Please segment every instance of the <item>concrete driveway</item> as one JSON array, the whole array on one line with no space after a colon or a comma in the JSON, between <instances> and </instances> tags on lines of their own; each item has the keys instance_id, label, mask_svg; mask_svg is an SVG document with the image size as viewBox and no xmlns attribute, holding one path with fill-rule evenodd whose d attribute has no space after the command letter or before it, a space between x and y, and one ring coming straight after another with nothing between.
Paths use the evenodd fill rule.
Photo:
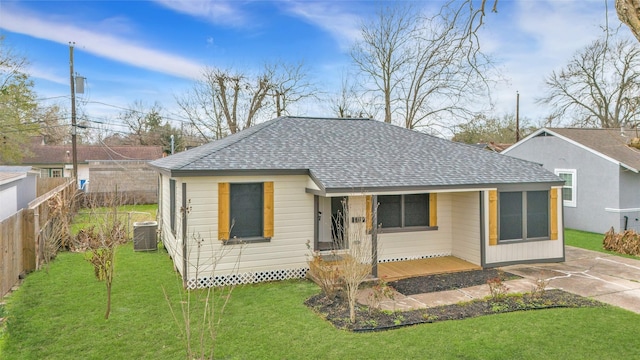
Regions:
<instances>
[{"instance_id":1,"label":"concrete driveway","mask_svg":"<svg viewBox=\"0 0 640 360\"><path fill-rule=\"evenodd\" d=\"M545 279L549 281L547 288L558 288L579 295L591 298L638 313L640 313L640 261L573 247L565 246L565 262L559 263L534 264L506 266L504 270L534 281L538 279Z\"/></svg>"}]
</instances>

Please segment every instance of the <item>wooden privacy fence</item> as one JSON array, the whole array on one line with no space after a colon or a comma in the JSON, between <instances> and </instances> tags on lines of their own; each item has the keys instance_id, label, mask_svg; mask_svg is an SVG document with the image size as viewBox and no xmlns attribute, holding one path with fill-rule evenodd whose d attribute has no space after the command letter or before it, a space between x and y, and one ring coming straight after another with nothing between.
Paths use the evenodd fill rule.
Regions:
<instances>
[{"instance_id":1,"label":"wooden privacy fence","mask_svg":"<svg viewBox=\"0 0 640 360\"><path fill-rule=\"evenodd\" d=\"M0 298L10 291L13 286L18 282L21 275L41 268L52 254L48 253L47 248L55 221L51 217L51 210L49 199L59 194L63 196L73 196L77 190L76 181L72 178L29 203L28 207L3 220L0 224Z\"/></svg>"},{"instance_id":2,"label":"wooden privacy fence","mask_svg":"<svg viewBox=\"0 0 640 360\"><path fill-rule=\"evenodd\" d=\"M69 178L58 177L54 178L41 178L43 177L37 179L37 197L39 197L50 192L52 190L56 188L61 185L68 183Z\"/></svg>"}]
</instances>

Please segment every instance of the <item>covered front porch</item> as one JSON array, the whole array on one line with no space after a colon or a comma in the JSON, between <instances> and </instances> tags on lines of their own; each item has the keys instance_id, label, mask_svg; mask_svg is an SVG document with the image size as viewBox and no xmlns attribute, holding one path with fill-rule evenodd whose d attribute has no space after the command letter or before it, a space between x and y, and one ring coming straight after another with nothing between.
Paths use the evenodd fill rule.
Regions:
<instances>
[{"instance_id":1,"label":"covered front porch","mask_svg":"<svg viewBox=\"0 0 640 360\"><path fill-rule=\"evenodd\" d=\"M445 256L429 258L381 263L377 265L378 274L378 278L387 281L393 281L413 277L437 274L459 272L481 269L481 266L474 264L453 256Z\"/></svg>"},{"instance_id":2,"label":"covered front porch","mask_svg":"<svg viewBox=\"0 0 640 360\"><path fill-rule=\"evenodd\" d=\"M380 279L389 282L414 277L438 274L460 272L483 269L482 267L454 256L442 256L429 258L387 262L377 264L377 276L371 276L370 280ZM330 255L322 256L322 260L330 267L324 269L334 268L339 274L342 270L341 263L345 256L350 256L343 253L343 255ZM307 276L316 283L320 280L313 276L313 269ZM310 263L311 268L314 264Z\"/></svg>"}]
</instances>

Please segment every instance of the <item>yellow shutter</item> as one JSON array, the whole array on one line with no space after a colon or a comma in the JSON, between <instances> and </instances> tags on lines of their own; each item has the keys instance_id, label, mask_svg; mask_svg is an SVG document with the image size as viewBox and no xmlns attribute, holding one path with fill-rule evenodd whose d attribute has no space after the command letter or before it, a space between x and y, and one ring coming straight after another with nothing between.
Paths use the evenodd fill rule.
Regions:
<instances>
[{"instance_id":1,"label":"yellow shutter","mask_svg":"<svg viewBox=\"0 0 640 360\"><path fill-rule=\"evenodd\" d=\"M273 182L265 182L263 186L264 197L263 198L264 203L263 205L264 209L263 230L263 235L265 238L269 238L273 237L274 231L274 186Z\"/></svg>"},{"instance_id":2,"label":"yellow shutter","mask_svg":"<svg viewBox=\"0 0 640 360\"><path fill-rule=\"evenodd\" d=\"M557 212L558 204L558 188L554 188L550 190L550 209L549 213L550 219L550 240L558 240L558 210Z\"/></svg>"},{"instance_id":3,"label":"yellow shutter","mask_svg":"<svg viewBox=\"0 0 640 360\"><path fill-rule=\"evenodd\" d=\"M372 220L373 222L372 215L372 197L373 196L370 195L366 196L366 229L368 232L372 230Z\"/></svg>"},{"instance_id":4,"label":"yellow shutter","mask_svg":"<svg viewBox=\"0 0 640 360\"><path fill-rule=\"evenodd\" d=\"M437 194L435 193L430 193L429 196L429 226L433 227L437 226Z\"/></svg>"},{"instance_id":5,"label":"yellow shutter","mask_svg":"<svg viewBox=\"0 0 640 360\"><path fill-rule=\"evenodd\" d=\"M229 233L230 221L230 209L229 205L230 187L229 183L218 183L218 240L228 240L230 235Z\"/></svg>"},{"instance_id":6,"label":"yellow shutter","mask_svg":"<svg viewBox=\"0 0 640 360\"><path fill-rule=\"evenodd\" d=\"M498 233L497 219L498 219L497 203L498 203L497 199L498 195L497 194L497 190L490 190L489 193L489 215L488 213L489 219L489 245L497 245Z\"/></svg>"}]
</instances>

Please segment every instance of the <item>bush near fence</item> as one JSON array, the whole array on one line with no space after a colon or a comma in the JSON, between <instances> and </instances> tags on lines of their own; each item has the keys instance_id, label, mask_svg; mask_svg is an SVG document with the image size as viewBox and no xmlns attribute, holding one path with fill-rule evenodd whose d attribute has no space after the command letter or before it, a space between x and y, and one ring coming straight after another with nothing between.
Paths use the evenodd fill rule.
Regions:
<instances>
[{"instance_id":1,"label":"bush near fence","mask_svg":"<svg viewBox=\"0 0 640 360\"><path fill-rule=\"evenodd\" d=\"M604 249L623 254L640 256L640 235L633 230L627 230L621 233L615 233L613 226L605 235L603 242Z\"/></svg>"}]
</instances>

